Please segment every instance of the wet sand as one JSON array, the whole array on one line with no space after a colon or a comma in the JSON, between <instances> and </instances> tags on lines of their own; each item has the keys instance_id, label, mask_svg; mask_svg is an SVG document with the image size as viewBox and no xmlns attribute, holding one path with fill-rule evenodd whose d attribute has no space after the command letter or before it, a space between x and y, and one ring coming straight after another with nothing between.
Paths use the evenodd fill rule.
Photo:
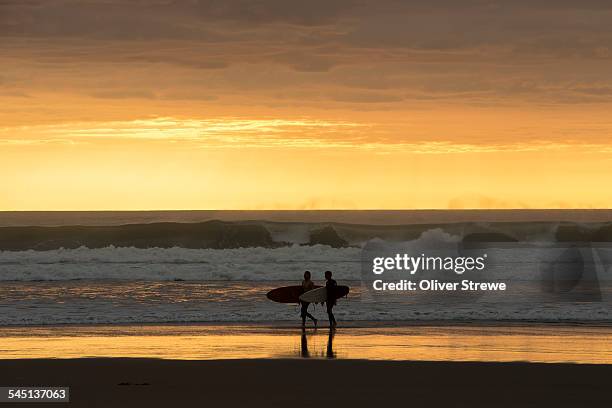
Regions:
<instances>
[{"instance_id":1,"label":"wet sand","mask_svg":"<svg viewBox=\"0 0 612 408\"><path fill-rule=\"evenodd\" d=\"M612 403L609 387L612 365L511 363L405 362L353 360L318 360L292 359L187 361L150 359L111 359L24 360L0 360L0 385L70 386L71 407L149 407L181 406L260 407L353 406L472 407L609 407Z\"/></svg>"},{"instance_id":2,"label":"wet sand","mask_svg":"<svg viewBox=\"0 0 612 408\"><path fill-rule=\"evenodd\" d=\"M461 361L506 362L520 361L558 363L612 364L612 326L572 326L556 324L536 325L498 324L483 325L469 324L395 325L391 323L345 322L336 332L330 332L326 327L315 330L311 326L303 331L294 324L193 324L86 326L69 326L9 327L0 328L0 359L112 357L119 358L157 358L182 360L322 358L415 361Z\"/></svg>"},{"instance_id":3,"label":"wet sand","mask_svg":"<svg viewBox=\"0 0 612 408\"><path fill-rule=\"evenodd\" d=\"M303 331L292 325L279 326L232 324L231 325L153 325L10 327L0 328L0 386L70 386L71 407L122 407L203 406L236 407L368 406L457 407L612 407L609 385L612 374L611 327L491 325L487 326L462 325L383 327L374 325L343 327L332 333L325 329ZM20 407L41 405L20 403Z\"/></svg>"}]
</instances>

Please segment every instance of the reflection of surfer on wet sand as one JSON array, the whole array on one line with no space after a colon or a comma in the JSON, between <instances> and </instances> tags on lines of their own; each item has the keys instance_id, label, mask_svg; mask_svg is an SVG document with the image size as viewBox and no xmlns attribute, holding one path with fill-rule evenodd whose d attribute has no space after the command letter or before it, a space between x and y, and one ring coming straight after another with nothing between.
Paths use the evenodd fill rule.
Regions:
<instances>
[{"instance_id":1,"label":"reflection of surfer on wet sand","mask_svg":"<svg viewBox=\"0 0 612 408\"><path fill-rule=\"evenodd\" d=\"M333 350L333 341L335 333L334 329L330 327L329 332L327 346L327 352L326 357L329 359L334 359L336 356Z\"/></svg>"},{"instance_id":2,"label":"reflection of surfer on wet sand","mask_svg":"<svg viewBox=\"0 0 612 408\"><path fill-rule=\"evenodd\" d=\"M302 329L300 346L300 357L305 358L310 358L311 356L308 346L307 330ZM333 342L335 334L335 330L330 327L329 331L326 350L325 357L329 359L336 359L336 354L333 349ZM323 357L323 353L319 351L315 351L315 356ZM316 334L316 328L314 332Z\"/></svg>"},{"instance_id":3,"label":"reflection of surfer on wet sand","mask_svg":"<svg viewBox=\"0 0 612 408\"><path fill-rule=\"evenodd\" d=\"M308 342L306 334L306 332L303 328L301 338L301 357L304 358L309 358L310 354L308 348Z\"/></svg>"}]
</instances>

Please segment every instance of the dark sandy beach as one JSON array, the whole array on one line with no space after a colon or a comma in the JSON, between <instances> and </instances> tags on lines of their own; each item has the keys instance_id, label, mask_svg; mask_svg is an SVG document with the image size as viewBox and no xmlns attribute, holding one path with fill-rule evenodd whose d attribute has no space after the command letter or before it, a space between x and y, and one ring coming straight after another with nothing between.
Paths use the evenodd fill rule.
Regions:
<instances>
[{"instance_id":1,"label":"dark sandy beach","mask_svg":"<svg viewBox=\"0 0 612 408\"><path fill-rule=\"evenodd\" d=\"M295 407L319 405L330 406L375 406L383 403L388 406L441 407L609 407L612 403L609 387L612 374L612 365L511 363L397 362L354 360L227 360L193 361L146 359L112 359L35 360L0 360L0 385L43 385L70 386L71 406L104 407L130 406L136 407L192 406L249 407Z\"/></svg>"}]
</instances>

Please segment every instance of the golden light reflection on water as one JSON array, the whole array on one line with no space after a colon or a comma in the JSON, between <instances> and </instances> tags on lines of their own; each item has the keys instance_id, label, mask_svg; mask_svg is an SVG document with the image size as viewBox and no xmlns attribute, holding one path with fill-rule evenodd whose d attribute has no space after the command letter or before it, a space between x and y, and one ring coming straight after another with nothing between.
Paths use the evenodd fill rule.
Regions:
<instances>
[{"instance_id":1,"label":"golden light reflection on water","mask_svg":"<svg viewBox=\"0 0 612 408\"><path fill-rule=\"evenodd\" d=\"M145 326L23 328L0 328L0 359L34 358L129 357L177 359L309 358L341 358L387 360L473 361L521 361L544 362L612 363L612 327L479 327L457 326L427 327L346 327L331 333L326 329L279 328L256 326L182 326L178 325L156 326Z\"/></svg>"}]
</instances>

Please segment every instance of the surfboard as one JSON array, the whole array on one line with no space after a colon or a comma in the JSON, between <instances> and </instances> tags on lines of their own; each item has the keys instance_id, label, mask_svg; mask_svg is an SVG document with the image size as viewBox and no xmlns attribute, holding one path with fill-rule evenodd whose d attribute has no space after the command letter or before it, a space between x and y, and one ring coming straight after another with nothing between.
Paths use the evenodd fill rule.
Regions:
<instances>
[{"instance_id":1,"label":"surfboard","mask_svg":"<svg viewBox=\"0 0 612 408\"><path fill-rule=\"evenodd\" d=\"M299 300L304 302L315 303L319 303L327 301L327 289L324 287L320 287L320 288L309 291L299 296ZM348 295L350 288L347 286L340 286L336 286L334 295L335 299L337 299Z\"/></svg>"},{"instance_id":2,"label":"surfboard","mask_svg":"<svg viewBox=\"0 0 612 408\"><path fill-rule=\"evenodd\" d=\"M299 303L299 297L304 293L301 285L294 286L289 286L277 288L270 291L266 294L267 298L273 301L280 303ZM315 285L314 288L320 288L320 285Z\"/></svg>"}]
</instances>

